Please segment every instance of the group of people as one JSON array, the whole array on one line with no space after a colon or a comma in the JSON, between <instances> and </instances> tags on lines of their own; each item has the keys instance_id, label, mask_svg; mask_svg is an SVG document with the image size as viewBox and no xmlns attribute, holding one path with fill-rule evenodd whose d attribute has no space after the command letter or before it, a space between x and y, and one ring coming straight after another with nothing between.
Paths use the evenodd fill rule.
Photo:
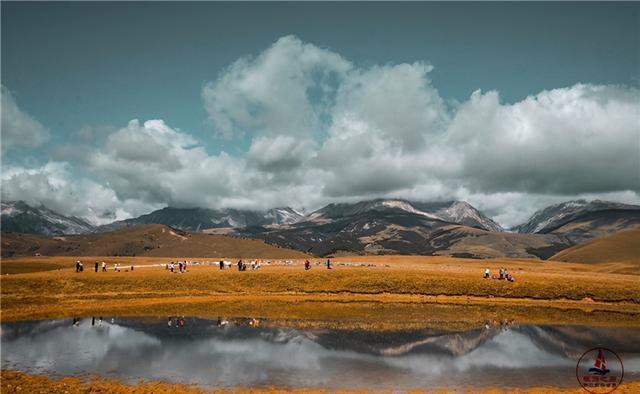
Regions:
<instances>
[{"instance_id":1,"label":"group of people","mask_svg":"<svg viewBox=\"0 0 640 394\"><path fill-rule=\"evenodd\" d=\"M188 262L186 261L179 261L175 264L173 261L165 265L165 269L170 271L171 273L175 273L175 267L177 264L178 268L178 273L183 273L187 272Z\"/></svg>"},{"instance_id":2,"label":"group of people","mask_svg":"<svg viewBox=\"0 0 640 394\"><path fill-rule=\"evenodd\" d=\"M492 275L490 269L486 267L483 278L486 279L493 279L506 280L510 282L514 282L515 278L509 273L507 268L500 268L499 270L499 274L497 275Z\"/></svg>"},{"instance_id":3,"label":"group of people","mask_svg":"<svg viewBox=\"0 0 640 394\"><path fill-rule=\"evenodd\" d=\"M94 266L94 272L98 273L101 266L101 272L107 272L107 266L106 262L102 261L101 263L97 261L95 261ZM77 260L76 263L76 271L77 273L85 271L84 270L84 265L81 260ZM114 271L118 272L120 271L120 267L119 263L115 263L114 266ZM134 267L132 264L131 269L133 272Z\"/></svg>"},{"instance_id":4,"label":"group of people","mask_svg":"<svg viewBox=\"0 0 640 394\"><path fill-rule=\"evenodd\" d=\"M241 271L246 271L248 265L249 266L250 266L252 271L253 271L257 270L261 268L261 262L256 260L253 260L248 264L243 260L239 260L237 263L238 270ZM222 270L222 265L221 268Z\"/></svg>"},{"instance_id":5,"label":"group of people","mask_svg":"<svg viewBox=\"0 0 640 394\"><path fill-rule=\"evenodd\" d=\"M311 268L311 262L308 260L306 260L304 264L305 271L306 270L310 270ZM326 264L326 268L328 269L332 269L333 265L330 259L327 259ZM319 265L322 263L318 262L317 265Z\"/></svg>"}]
</instances>

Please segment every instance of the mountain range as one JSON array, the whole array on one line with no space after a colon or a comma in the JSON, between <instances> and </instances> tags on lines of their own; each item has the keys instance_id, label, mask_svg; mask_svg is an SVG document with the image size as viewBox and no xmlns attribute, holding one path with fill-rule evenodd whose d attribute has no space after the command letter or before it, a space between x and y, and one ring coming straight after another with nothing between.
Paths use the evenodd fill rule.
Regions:
<instances>
[{"instance_id":1,"label":"mountain range","mask_svg":"<svg viewBox=\"0 0 640 394\"><path fill-rule=\"evenodd\" d=\"M291 208L285 207L261 211L230 209L178 208L168 207L138 217L96 227L82 219L61 215L44 207L32 207L20 201L2 203L2 231L48 235L81 234L110 232L144 224L162 224L178 230L193 232L216 229L230 235L258 239L275 246L290 248L320 256L340 254L403 254L442 255L477 258L507 257L518 258L547 258L566 248L626 229L640 228L640 206L602 201L570 201L548 207L535 213L528 221L508 231L471 205L463 201L437 202L418 202L399 199L377 199L351 203L330 204L306 215Z\"/></svg>"},{"instance_id":2,"label":"mountain range","mask_svg":"<svg viewBox=\"0 0 640 394\"><path fill-rule=\"evenodd\" d=\"M103 232L141 224L162 224L186 231L198 231L215 228L239 228L263 225L284 225L294 223L302 219L304 215L289 207L279 208L274 208L264 212L257 211L230 209L222 209L218 210L201 208L179 208L167 207L138 217L115 222L94 228L94 232Z\"/></svg>"},{"instance_id":3,"label":"mountain range","mask_svg":"<svg viewBox=\"0 0 640 394\"><path fill-rule=\"evenodd\" d=\"M538 211L525 223L515 227L514 230L521 233L546 234L553 234L565 237L574 244L578 244L623 230L640 226L640 206L597 200L592 201L580 200L574 200L550 206Z\"/></svg>"},{"instance_id":4,"label":"mountain range","mask_svg":"<svg viewBox=\"0 0 640 394\"><path fill-rule=\"evenodd\" d=\"M1 227L3 232L11 232L46 235L77 234L82 234L94 231L94 226L88 222L80 218L71 216L66 216L53 211L41 205L40 207L32 207L22 201L12 202L3 202L1 204Z\"/></svg>"}]
</instances>

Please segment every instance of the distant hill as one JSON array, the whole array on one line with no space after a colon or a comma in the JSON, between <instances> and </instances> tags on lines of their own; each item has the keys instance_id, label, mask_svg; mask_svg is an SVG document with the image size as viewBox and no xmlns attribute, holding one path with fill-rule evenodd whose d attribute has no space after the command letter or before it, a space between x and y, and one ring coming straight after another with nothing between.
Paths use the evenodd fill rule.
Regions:
<instances>
[{"instance_id":1,"label":"distant hill","mask_svg":"<svg viewBox=\"0 0 640 394\"><path fill-rule=\"evenodd\" d=\"M292 224L301 219L303 215L290 207L274 208L264 212L244 210L230 209L180 208L167 207L135 218L115 222L96 228L97 232L111 231L116 229L143 224L162 224L187 231L200 231L215 228L238 228L250 226L282 224Z\"/></svg>"},{"instance_id":2,"label":"distant hill","mask_svg":"<svg viewBox=\"0 0 640 394\"><path fill-rule=\"evenodd\" d=\"M95 227L83 219L71 216L66 216L53 211L43 206L37 207L32 207L22 201L3 201L1 204L1 227L3 232L12 232L49 235L76 234L91 232Z\"/></svg>"},{"instance_id":3,"label":"distant hill","mask_svg":"<svg viewBox=\"0 0 640 394\"><path fill-rule=\"evenodd\" d=\"M634 230L622 231L612 235L600 238L584 244L574 246L564 250L556 254L549 259L553 260L566 262L587 263L624 262L631 262L640 265L640 228Z\"/></svg>"},{"instance_id":4,"label":"distant hill","mask_svg":"<svg viewBox=\"0 0 640 394\"><path fill-rule=\"evenodd\" d=\"M146 256L169 257L203 257L214 258L218 257L257 258L303 258L308 256L303 253L270 245L258 240L200 233L188 233L162 225L138 225L110 232L92 234L49 237L29 234L2 233L2 257L40 254L46 256Z\"/></svg>"},{"instance_id":5,"label":"distant hill","mask_svg":"<svg viewBox=\"0 0 640 394\"><path fill-rule=\"evenodd\" d=\"M516 232L534 234L553 234L565 237L573 243L578 244L627 229L640 228L640 206L596 200L589 202L582 200L575 200L553 205L535 213L527 222L514 228Z\"/></svg>"}]
</instances>

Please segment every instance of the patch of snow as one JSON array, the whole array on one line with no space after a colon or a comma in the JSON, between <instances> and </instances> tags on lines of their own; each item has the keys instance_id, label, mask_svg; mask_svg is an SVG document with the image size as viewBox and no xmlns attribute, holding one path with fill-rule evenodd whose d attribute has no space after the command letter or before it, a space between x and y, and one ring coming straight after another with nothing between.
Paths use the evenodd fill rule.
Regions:
<instances>
[{"instance_id":1,"label":"patch of snow","mask_svg":"<svg viewBox=\"0 0 640 394\"><path fill-rule=\"evenodd\" d=\"M409 203L405 201L399 200L385 200L381 202L381 205L386 207L400 209L410 213L416 214L427 217L432 219L441 220L441 218L435 215L419 210L415 208Z\"/></svg>"}]
</instances>

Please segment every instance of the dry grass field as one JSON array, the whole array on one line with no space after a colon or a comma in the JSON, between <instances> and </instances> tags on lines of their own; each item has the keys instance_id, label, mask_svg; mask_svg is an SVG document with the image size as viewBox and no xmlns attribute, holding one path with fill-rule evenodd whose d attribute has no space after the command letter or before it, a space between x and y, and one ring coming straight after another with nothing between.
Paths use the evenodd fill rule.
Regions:
<instances>
[{"instance_id":1,"label":"dry grass field","mask_svg":"<svg viewBox=\"0 0 640 394\"><path fill-rule=\"evenodd\" d=\"M256 271L239 272L236 268L221 271L217 266L192 266L186 274L172 273L154 264L173 260L147 257L103 258L110 264L108 273L93 273L93 262L101 257L83 257L86 272L74 273L75 257L4 258L1 263L2 320L50 318L91 315L163 316L173 314L205 316L253 316L276 319L300 319L310 321L326 321L347 325L370 321L383 325L441 324L448 319L452 326L483 323L488 318L515 318L530 322L563 322L604 323L612 318L604 313L615 313L616 324L640 325L640 279L636 267L628 263L583 264L521 260L474 260L439 257L391 256L355 256L335 259L332 271L314 263L310 272L303 269L303 260L287 261L275 260ZM515 277L515 282L481 279L485 267L495 270L506 266ZM117 260L122 265L122 272L113 272L112 267ZM127 268L132 264L138 266L133 272Z\"/></svg>"},{"instance_id":2,"label":"dry grass field","mask_svg":"<svg viewBox=\"0 0 640 394\"><path fill-rule=\"evenodd\" d=\"M636 266L640 266L640 229L635 230L621 231L610 236L599 238L593 241L578 245L564 250L551 257L551 260L567 262L597 263L610 262L628 263Z\"/></svg>"}]
</instances>

